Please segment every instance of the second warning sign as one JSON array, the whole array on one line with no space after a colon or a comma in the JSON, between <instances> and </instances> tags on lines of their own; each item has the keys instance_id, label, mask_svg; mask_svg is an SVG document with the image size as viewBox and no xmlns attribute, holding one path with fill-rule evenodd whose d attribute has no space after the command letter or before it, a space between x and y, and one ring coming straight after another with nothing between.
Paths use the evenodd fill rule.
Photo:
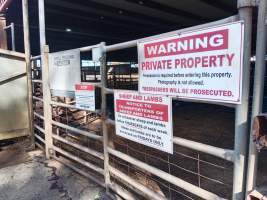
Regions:
<instances>
[{"instance_id":1,"label":"second warning sign","mask_svg":"<svg viewBox=\"0 0 267 200\"><path fill-rule=\"evenodd\" d=\"M173 136L172 123L172 102L170 97L157 96L153 95L143 95L136 92L125 91L121 92L119 91L115 91L114 96L115 111L116 133L118 135L128 139L169 153L173 153L173 144L172 140Z\"/></svg>"}]
</instances>

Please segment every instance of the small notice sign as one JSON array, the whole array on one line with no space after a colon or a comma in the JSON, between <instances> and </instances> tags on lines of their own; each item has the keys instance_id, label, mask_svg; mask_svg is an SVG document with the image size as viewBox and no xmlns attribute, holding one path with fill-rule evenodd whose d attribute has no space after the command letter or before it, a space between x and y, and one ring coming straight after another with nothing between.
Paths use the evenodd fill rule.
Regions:
<instances>
[{"instance_id":1,"label":"small notice sign","mask_svg":"<svg viewBox=\"0 0 267 200\"><path fill-rule=\"evenodd\" d=\"M50 76L50 87L52 90L63 91L73 91L75 90L74 86L81 81L80 59L80 50L78 49L72 49L74 50L70 50L52 53L49 54L49 68Z\"/></svg>"},{"instance_id":2,"label":"small notice sign","mask_svg":"<svg viewBox=\"0 0 267 200\"><path fill-rule=\"evenodd\" d=\"M155 39L145 40L138 42L139 71L139 92L143 93L176 96L181 98L230 103L238 104L241 102L242 80L243 44L244 33L243 22L239 21L237 22L216 26L188 32L174 34Z\"/></svg>"},{"instance_id":3,"label":"small notice sign","mask_svg":"<svg viewBox=\"0 0 267 200\"><path fill-rule=\"evenodd\" d=\"M115 91L114 96L115 113L116 133L117 135L153 148L173 154L173 146L172 111L172 101L170 97L163 96L147 95L139 94L138 92L126 91Z\"/></svg>"},{"instance_id":4,"label":"small notice sign","mask_svg":"<svg viewBox=\"0 0 267 200\"><path fill-rule=\"evenodd\" d=\"M91 111L95 111L95 89L93 85L76 84L75 87L75 91L76 107L82 109Z\"/></svg>"}]
</instances>

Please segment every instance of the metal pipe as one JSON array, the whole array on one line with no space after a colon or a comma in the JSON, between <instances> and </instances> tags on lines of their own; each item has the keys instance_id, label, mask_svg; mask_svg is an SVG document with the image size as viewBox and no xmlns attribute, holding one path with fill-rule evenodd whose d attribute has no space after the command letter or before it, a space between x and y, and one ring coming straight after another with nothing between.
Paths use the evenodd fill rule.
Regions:
<instances>
[{"instance_id":1,"label":"metal pipe","mask_svg":"<svg viewBox=\"0 0 267 200\"><path fill-rule=\"evenodd\" d=\"M72 131L85 136L90 138L93 139L101 141L103 137L95 134L95 133L82 130L81 130L77 128L72 127L59 122L57 122L53 120L51 122L52 124L65 129Z\"/></svg>"},{"instance_id":2,"label":"metal pipe","mask_svg":"<svg viewBox=\"0 0 267 200\"><path fill-rule=\"evenodd\" d=\"M237 16L232 16L227 18L213 22L208 23L196 26L186 28L178 30L165 33L149 37L143 38L125 42L120 43L112 45L106 46L106 52L109 52L123 49L137 46L138 41L144 40L148 40L166 36L166 35L179 34L183 32L185 32L200 29L204 28L218 25L228 23L233 22L237 20Z\"/></svg>"},{"instance_id":3,"label":"metal pipe","mask_svg":"<svg viewBox=\"0 0 267 200\"><path fill-rule=\"evenodd\" d=\"M57 135L52 135L53 138L57 140L67 144L73 147L89 154L96 157L102 159L100 160L104 160L104 158L103 154L94 150L83 146L72 142L68 140L67 140L64 138Z\"/></svg>"},{"instance_id":4,"label":"metal pipe","mask_svg":"<svg viewBox=\"0 0 267 200\"><path fill-rule=\"evenodd\" d=\"M249 192L254 189L256 184L257 170L257 151L255 145L253 141L253 135L252 124L254 117L261 113L262 109L264 93L264 80L266 64L265 62L266 48L266 42L267 27L266 23L267 17L267 0L260 0L258 10L257 32L256 51L256 58L254 78L253 97L252 107L251 122L250 136L249 151L248 163L247 180L247 186L246 191Z\"/></svg>"},{"instance_id":5,"label":"metal pipe","mask_svg":"<svg viewBox=\"0 0 267 200\"><path fill-rule=\"evenodd\" d=\"M41 98L34 96L32 96L32 99L43 102L44 100Z\"/></svg>"},{"instance_id":6,"label":"metal pipe","mask_svg":"<svg viewBox=\"0 0 267 200\"><path fill-rule=\"evenodd\" d=\"M37 55L39 56L35 56L31 57L31 61L38 60L36 59L41 59L41 55Z\"/></svg>"},{"instance_id":7,"label":"metal pipe","mask_svg":"<svg viewBox=\"0 0 267 200\"><path fill-rule=\"evenodd\" d=\"M225 200L225 199L220 197L217 195L203 189L185 181L168 173L161 170L155 167L149 165L132 157L125 154L121 152L108 147L108 152L113 155L132 164L161 178L164 180L169 182L191 193L194 191L194 194L204 199L209 200Z\"/></svg>"},{"instance_id":8,"label":"metal pipe","mask_svg":"<svg viewBox=\"0 0 267 200\"><path fill-rule=\"evenodd\" d=\"M103 187L104 187L104 182L86 172L85 172L80 169L76 167L68 161L65 161L64 159L54 156L53 155L53 159L54 159L62 163L73 170L82 175L85 177L86 177L98 184Z\"/></svg>"},{"instance_id":9,"label":"metal pipe","mask_svg":"<svg viewBox=\"0 0 267 200\"><path fill-rule=\"evenodd\" d=\"M78 108L74 105L67 104L53 101L51 101L51 105L53 105L63 107L75 109L82 110L81 108ZM94 111L90 111L90 112L98 114L100 113L100 110L96 110Z\"/></svg>"},{"instance_id":10,"label":"metal pipe","mask_svg":"<svg viewBox=\"0 0 267 200\"><path fill-rule=\"evenodd\" d=\"M34 127L38 130L44 134L45 134L45 130L39 126L35 124Z\"/></svg>"},{"instance_id":11,"label":"metal pipe","mask_svg":"<svg viewBox=\"0 0 267 200\"><path fill-rule=\"evenodd\" d=\"M44 0L38 0L38 4L39 16L39 29L40 45L40 51L42 55L43 48L46 44L46 40L45 27L45 11Z\"/></svg>"},{"instance_id":12,"label":"metal pipe","mask_svg":"<svg viewBox=\"0 0 267 200\"><path fill-rule=\"evenodd\" d=\"M33 115L32 90L32 84L31 79L32 81L32 77L31 60L30 62L31 57L30 40L29 23L28 4L28 0L22 0L23 21L23 23L24 42L25 58L27 75L27 79L28 107L29 128L29 132L31 137L31 147L29 148L33 148L35 143L34 140L35 140L33 128Z\"/></svg>"},{"instance_id":13,"label":"metal pipe","mask_svg":"<svg viewBox=\"0 0 267 200\"><path fill-rule=\"evenodd\" d=\"M241 104L237 105L235 115L235 140L234 149L235 153L234 160L234 165L233 188L233 200L245 200L245 170L246 170L245 166L247 149L248 129L248 108L249 98L250 76L250 64L251 50L252 16L252 7L248 5L242 5L243 0L239 0L238 4L240 8L238 8L240 20L244 21L244 35L243 58L243 77Z\"/></svg>"},{"instance_id":14,"label":"metal pipe","mask_svg":"<svg viewBox=\"0 0 267 200\"><path fill-rule=\"evenodd\" d=\"M34 115L43 120L44 120L44 117L38 113L36 112L34 112Z\"/></svg>"},{"instance_id":15,"label":"metal pipe","mask_svg":"<svg viewBox=\"0 0 267 200\"><path fill-rule=\"evenodd\" d=\"M38 140L44 144L45 144L45 140L39 136L35 134L35 136Z\"/></svg>"},{"instance_id":16,"label":"metal pipe","mask_svg":"<svg viewBox=\"0 0 267 200\"><path fill-rule=\"evenodd\" d=\"M205 153L221 158L232 162L234 161L234 151L229 149L224 149L201 143L192 141L178 137L174 137L173 140L174 144L175 144L188 148Z\"/></svg>"},{"instance_id":17,"label":"metal pipe","mask_svg":"<svg viewBox=\"0 0 267 200\"><path fill-rule=\"evenodd\" d=\"M93 170L98 173L103 175L104 174L104 170L101 168L80 158L66 151L55 146L53 146L53 149L57 152L58 152L63 155L83 165Z\"/></svg>"},{"instance_id":18,"label":"metal pipe","mask_svg":"<svg viewBox=\"0 0 267 200\"><path fill-rule=\"evenodd\" d=\"M138 190L140 194L144 196L148 199L159 200L167 200L167 199L158 193L157 193L153 191L147 187L139 183L135 180L124 173L118 170L113 167L110 166L110 173L114 176L132 186Z\"/></svg>"},{"instance_id":19,"label":"metal pipe","mask_svg":"<svg viewBox=\"0 0 267 200\"><path fill-rule=\"evenodd\" d=\"M106 100L107 102L106 95L104 88L108 87L107 86L107 72L106 59L105 44L103 41L100 45L101 51L102 51L102 55L100 59L101 85L102 85L101 94L101 109L102 125L103 139L104 159L104 174L106 189L107 194L109 191L109 185L111 184L109 170L109 157L107 148L108 148L109 143L108 130L106 122L107 115L106 106L107 108Z\"/></svg>"},{"instance_id":20,"label":"metal pipe","mask_svg":"<svg viewBox=\"0 0 267 200\"><path fill-rule=\"evenodd\" d=\"M12 46L12 51L16 51L16 48L15 45L16 47L15 42L15 27L13 21L11 24L11 32Z\"/></svg>"},{"instance_id":21,"label":"metal pipe","mask_svg":"<svg viewBox=\"0 0 267 200\"><path fill-rule=\"evenodd\" d=\"M43 105L44 119L45 139L45 146L46 158L49 159L50 159L52 155L51 154L53 145L52 132L52 109L50 104L51 100L51 92L49 82L49 48L46 44L43 48L42 69L42 78L43 82L42 86L43 90Z\"/></svg>"}]
</instances>

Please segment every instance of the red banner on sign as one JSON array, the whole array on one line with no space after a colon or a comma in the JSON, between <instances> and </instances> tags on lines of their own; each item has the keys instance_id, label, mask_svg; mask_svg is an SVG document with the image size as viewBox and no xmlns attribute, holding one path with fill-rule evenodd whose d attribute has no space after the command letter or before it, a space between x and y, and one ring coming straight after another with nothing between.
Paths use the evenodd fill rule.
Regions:
<instances>
[{"instance_id":1,"label":"red banner on sign","mask_svg":"<svg viewBox=\"0 0 267 200\"><path fill-rule=\"evenodd\" d=\"M123 113L121 114L126 114L151 119L168 122L168 107L167 105L148 103L134 101L124 100L116 100L116 112Z\"/></svg>"},{"instance_id":2,"label":"red banner on sign","mask_svg":"<svg viewBox=\"0 0 267 200\"><path fill-rule=\"evenodd\" d=\"M224 29L224 30L215 31L183 37L174 39L166 40L158 42L146 44L145 43L144 48L145 58L150 58L157 57L174 55L190 53L199 52L219 50L228 48L228 29Z\"/></svg>"},{"instance_id":3,"label":"red banner on sign","mask_svg":"<svg viewBox=\"0 0 267 200\"><path fill-rule=\"evenodd\" d=\"M75 87L76 90L83 90L90 91L94 90L94 85L88 85L76 84Z\"/></svg>"}]
</instances>

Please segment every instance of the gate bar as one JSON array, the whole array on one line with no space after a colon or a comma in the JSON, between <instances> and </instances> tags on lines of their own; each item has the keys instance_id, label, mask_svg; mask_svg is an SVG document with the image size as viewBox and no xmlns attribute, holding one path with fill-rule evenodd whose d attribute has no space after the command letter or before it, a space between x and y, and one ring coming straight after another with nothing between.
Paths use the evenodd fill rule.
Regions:
<instances>
[{"instance_id":1,"label":"gate bar","mask_svg":"<svg viewBox=\"0 0 267 200\"><path fill-rule=\"evenodd\" d=\"M27 78L27 82L28 108L29 127L29 131L31 138L31 147L29 148L33 148L34 146L35 136L34 138L33 123L33 110L32 91L32 81L31 83L32 78L31 59L30 39L29 24L28 2L28 0L22 0L23 21L24 44L25 58L26 66Z\"/></svg>"},{"instance_id":2,"label":"gate bar","mask_svg":"<svg viewBox=\"0 0 267 200\"><path fill-rule=\"evenodd\" d=\"M164 180L165 180L187 191L191 193L193 192L191 191L195 191L192 193L204 199L209 200L227 200L223 198L222 198L217 195L203 189L185 181L168 173L158 169L134 158L125 154L121 152L108 147L108 152L113 155L132 164L157 176Z\"/></svg>"},{"instance_id":3,"label":"gate bar","mask_svg":"<svg viewBox=\"0 0 267 200\"><path fill-rule=\"evenodd\" d=\"M266 48L267 20L267 0L260 0L258 8L257 34L256 49L256 58L254 78L253 95L252 109L251 120L250 139L249 148L248 169L247 174L247 186L246 191L249 192L254 189L256 184L257 168L258 161L257 160L257 151L255 145L253 141L253 134L252 125L254 117L261 113L262 109L264 93L264 80L266 64L265 62Z\"/></svg>"},{"instance_id":4,"label":"gate bar","mask_svg":"<svg viewBox=\"0 0 267 200\"><path fill-rule=\"evenodd\" d=\"M178 30L165 33L157 35L139 39L134 40L111 45L106 46L106 52L109 52L133 47L137 46L138 41L145 40L156 39L154 38L164 37L165 35L176 34L190 31L204 28L223 24L237 21L238 17L239 16L235 15L230 17L220 20L203 24Z\"/></svg>"},{"instance_id":5,"label":"gate bar","mask_svg":"<svg viewBox=\"0 0 267 200\"><path fill-rule=\"evenodd\" d=\"M238 0L238 9L240 20L244 20L244 35L243 58L243 78L241 104L236 106L235 115L235 140L234 149L235 153L234 160L234 165L233 188L233 193L232 200L245 200L245 180L246 160L248 132L248 110L249 98L250 76L250 66L251 50L252 28L252 0Z\"/></svg>"}]
</instances>

